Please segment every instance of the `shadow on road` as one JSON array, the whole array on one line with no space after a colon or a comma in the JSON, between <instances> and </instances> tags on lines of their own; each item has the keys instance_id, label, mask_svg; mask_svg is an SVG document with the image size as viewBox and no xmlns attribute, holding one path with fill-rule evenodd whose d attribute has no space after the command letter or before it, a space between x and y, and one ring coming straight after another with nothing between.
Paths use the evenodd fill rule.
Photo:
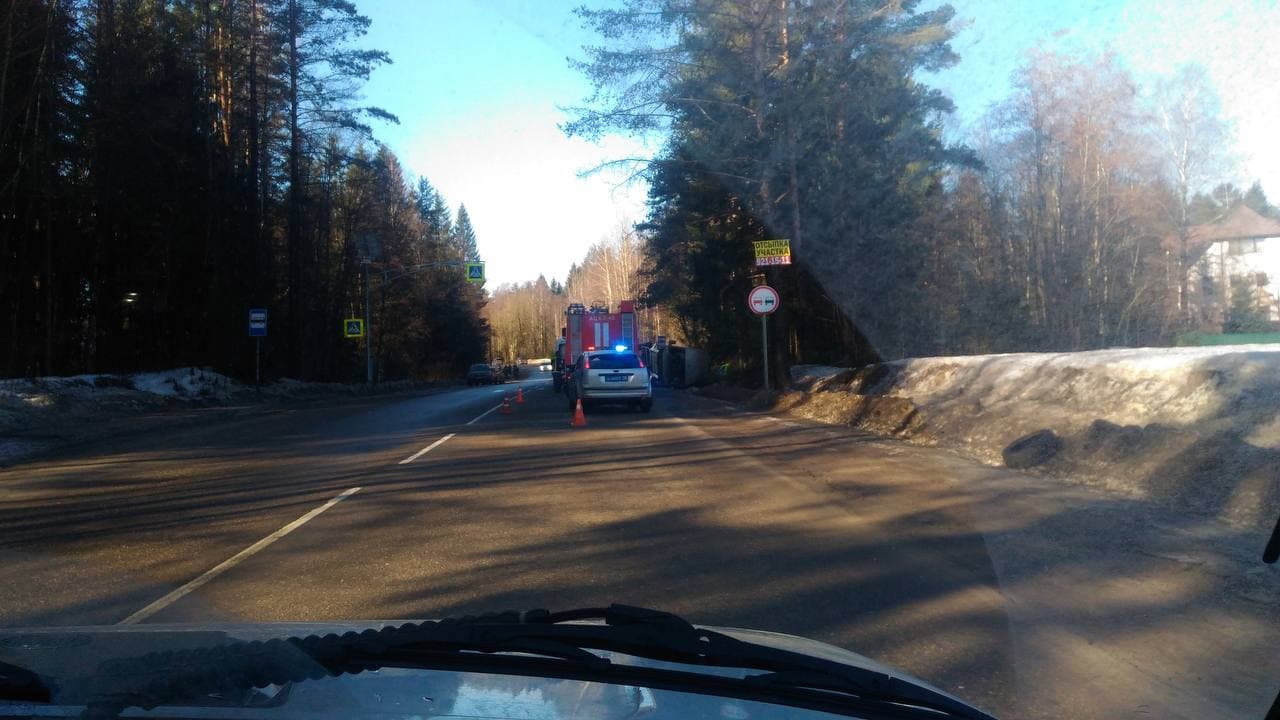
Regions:
<instances>
[{"instance_id":1,"label":"shadow on road","mask_svg":"<svg viewBox=\"0 0 1280 720\"><path fill-rule=\"evenodd\" d=\"M221 536L237 550L350 486L365 488L336 510L208 586L191 603L219 619L296 620L438 617L513 608L564 608L621 602L659 607L707 624L757 628L818 638L905 668L1009 717L1101 717L1127 702L1114 677L1153 660L1124 653L1159 642L1177 663L1145 693L1252 692L1274 675L1275 609L1275 577L1245 576L1245 560L1221 549L1241 543L1240 535L1171 514L1152 504L1069 489L1049 490L1038 480L964 463L952 456L810 426L757 428L752 416L679 407L689 421L670 416L673 396L664 393L653 416L621 410L588 412L588 428L571 430L562 398L541 390L509 417L494 413L476 426L432 430L414 448L451 431L459 435L423 461L398 466L403 447L301 426L233 428L218 434L183 433L160 448L33 466L28 476L0 475L0 550L9 574L92 551L196 533ZM38 607L0 609L4 624L57 623L107 608L121 617L171 588L121 588L88 600L50 598ZM1092 683L1106 712L1066 700ZM1194 685L1180 674L1199 664Z\"/></svg>"}]
</instances>

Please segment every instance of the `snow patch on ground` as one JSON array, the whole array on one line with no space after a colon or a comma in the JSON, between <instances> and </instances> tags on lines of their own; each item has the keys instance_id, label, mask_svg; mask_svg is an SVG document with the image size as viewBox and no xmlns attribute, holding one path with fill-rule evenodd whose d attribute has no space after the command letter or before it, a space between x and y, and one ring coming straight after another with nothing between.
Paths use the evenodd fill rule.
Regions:
<instances>
[{"instance_id":1,"label":"snow patch on ground","mask_svg":"<svg viewBox=\"0 0 1280 720\"><path fill-rule=\"evenodd\" d=\"M1280 346L1249 345L1196 348L1146 348L1073 353L1041 353L914 359L887 364L895 368L896 379L889 394L911 397L924 404L941 403L962 399L993 407L1005 405L1043 405L1080 415L1089 421L1101 418L1120 424L1167 423L1173 425L1187 425L1228 414L1238 402L1252 403L1263 397L1276 400L1280 382Z\"/></svg>"},{"instance_id":2,"label":"snow patch on ground","mask_svg":"<svg viewBox=\"0 0 1280 720\"><path fill-rule=\"evenodd\" d=\"M1140 348L1071 353L1035 353L906 359L853 370L818 366L792 367L792 390L778 397L779 408L823 422L839 422L924 443L951 446L990 464L1003 464L1014 441L1046 429L1063 440L1041 469L1074 477L1135 498L1152 499L1198 513L1213 513L1236 525L1263 526L1274 523L1280 501L1280 344L1186 348Z\"/></svg>"},{"instance_id":3,"label":"snow patch on ground","mask_svg":"<svg viewBox=\"0 0 1280 720\"><path fill-rule=\"evenodd\" d=\"M206 369L196 368L183 368L162 372L137 373L127 377L129 381L136 390L166 397L211 399L224 400L229 399L232 393L242 389L241 385L228 377Z\"/></svg>"},{"instance_id":4,"label":"snow patch on ground","mask_svg":"<svg viewBox=\"0 0 1280 720\"><path fill-rule=\"evenodd\" d=\"M382 383L374 387L282 379L264 385L260 390L207 368L186 367L162 371L127 374L89 374L72 376L0 379L0 466L16 462L21 458L61 442L73 441L94 435L96 427L109 426L114 419L175 409L239 403L288 402L305 399L408 391L424 387L424 383L406 382Z\"/></svg>"},{"instance_id":5,"label":"snow patch on ground","mask_svg":"<svg viewBox=\"0 0 1280 720\"><path fill-rule=\"evenodd\" d=\"M205 368L181 368L167 371L126 375L98 374L57 377L0 379L0 462L9 461L49 444L53 440L81 434L93 423L118 417L184 405L188 406L227 401L244 389L232 379Z\"/></svg>"}]
</instances>

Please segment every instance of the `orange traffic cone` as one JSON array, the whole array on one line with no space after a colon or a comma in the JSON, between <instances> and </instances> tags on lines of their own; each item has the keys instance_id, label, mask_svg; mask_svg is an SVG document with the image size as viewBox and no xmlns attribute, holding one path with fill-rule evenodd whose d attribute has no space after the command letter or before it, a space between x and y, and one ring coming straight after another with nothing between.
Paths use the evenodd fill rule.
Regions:
<instances>
[{"instance_id":1,"label":"orange traffic cone","mask_svg":"<svg viewBox=\"0 0 1280 720\"><path fill-rule=\"evenodd\" d=\"M515 401L518 404L524 404L523 391L522 386L519 386Z\"/></svg>"},{"instance_id":2,"label":"orange traffic cone","mask_svg":"<svg viewBox=\"0 0 1280 720\"><path fill-rule=\"evenodd\" d=\"M508 415L512 414L513 412L510 402L510 397L504 395L503 403L500 410L501 414Z\"/></svg>"},{"instance_id":3,"label":"orange traffic cone","mask_svg":"<svg viewBox=\"0 0 1280 720\"><path fill-rule=\"evenodd\" d=\"M579 398L576 403L574 415L570 425L573 427L586 427L586 421L581 399Z\"/></svg>"}]
</instances>

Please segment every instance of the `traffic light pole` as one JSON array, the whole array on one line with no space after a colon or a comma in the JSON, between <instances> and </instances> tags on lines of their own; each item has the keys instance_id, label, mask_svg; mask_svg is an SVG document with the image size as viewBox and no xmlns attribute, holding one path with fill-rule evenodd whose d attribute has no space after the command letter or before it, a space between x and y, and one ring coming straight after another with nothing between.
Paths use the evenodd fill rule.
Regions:
<instances>
[{"instance_id":1,"label":"traffic light pole","mask_svg":"<svg viewBox=\"0 0 1280 720\"><path fill-rule=\"evenodd\" d=\"M366 358L366 383L372 385L374 373L371 349L372 339L372 332L370 311L371 293L369 274L369 267L370 263L368 259L363 262L364 272L365 300L364 315Z\"/></svg>"}]
</instances>

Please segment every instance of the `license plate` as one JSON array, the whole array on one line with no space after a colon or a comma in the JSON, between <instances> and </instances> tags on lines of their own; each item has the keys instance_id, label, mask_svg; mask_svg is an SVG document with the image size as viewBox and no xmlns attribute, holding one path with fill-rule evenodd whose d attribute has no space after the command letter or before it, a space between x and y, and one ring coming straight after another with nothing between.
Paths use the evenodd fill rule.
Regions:
<instances>
[{"instance_id":1,"label":"license plate","mask_svg":"<svg viewBox=\"0 0 1280 720\"><path fill-rule=\"evenodd\" d=\"M630 378L630 375L604 375L603 378L606 382L624 382Z\"/></svg>"}]
</instances>

